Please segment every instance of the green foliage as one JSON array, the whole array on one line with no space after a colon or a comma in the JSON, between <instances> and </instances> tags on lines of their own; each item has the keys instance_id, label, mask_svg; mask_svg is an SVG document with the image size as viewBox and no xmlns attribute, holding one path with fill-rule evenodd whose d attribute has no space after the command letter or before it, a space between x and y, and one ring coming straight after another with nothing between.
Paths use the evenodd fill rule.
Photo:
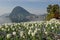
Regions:
<instances>
[{"instance_id":1,"label":"green foliage","mask_svg":"<svg viewBox=\"0 0 60 40\"><path fill-rule=\"evenodd\" d=\"M57 4L53 4L55 5L48 5L47 10L48 13L54 12L52 13L59 12L59 5Z\"/></svg>"},{"instance_id":2,"label":"green foliage","mask_svg":"<svg viewBox=\"0 0 60 40\"><path fill-rule=\"evenodd\" d=\"M47 15L46 20L49 20L53 18L55 16L53 15L55 14L51 13Z\"/></svg>"},{"instance_id":3,"label":"green foliage","mask_svg":"<svg viewBox=\"0 0 60 40\"><path fill-rule=\"evenodd\" d=\"M48 14L46 18L46 20L49 20L55 17L56 19L56 13L58 18L59 16L57 15L60 15L60 6L57 4L53 4L55 5L48 5L47 10Z\"/></svg>"}]
</instances>

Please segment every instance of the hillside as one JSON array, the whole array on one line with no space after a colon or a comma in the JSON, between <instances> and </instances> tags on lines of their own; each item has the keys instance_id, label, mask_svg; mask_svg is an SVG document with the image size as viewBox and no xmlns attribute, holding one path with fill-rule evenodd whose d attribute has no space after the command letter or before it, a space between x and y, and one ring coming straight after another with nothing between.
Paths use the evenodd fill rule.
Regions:
<instances>
[{"instance_id":1,"label":"hillside","mask_svg":"<svg viewBox=\"0 0 60 40\"><path fill-rule=\"evenodd\" d=\"M42 14L38 15L32 14L23 8L18 6L14 8L11 13L7 13L0 16L0 24L7 23L16 22L17 23L21 22L34 21L40 21L45 20L45 18L47 14L40 15Z\"/></svg>"},{"instance_id":2,"label":"hillside","mask_svg":"<svg viewBox=\"0 0 60 40\"><path fill-rule=\"evenodd\" d=\"M12 11L9 16L13 23L14 22L19 22L30 21L27 17L28 16L34 15L28 12L28 11L23 8L19 6L16 7L12 10Z\"/></svg>"}]
</instances>

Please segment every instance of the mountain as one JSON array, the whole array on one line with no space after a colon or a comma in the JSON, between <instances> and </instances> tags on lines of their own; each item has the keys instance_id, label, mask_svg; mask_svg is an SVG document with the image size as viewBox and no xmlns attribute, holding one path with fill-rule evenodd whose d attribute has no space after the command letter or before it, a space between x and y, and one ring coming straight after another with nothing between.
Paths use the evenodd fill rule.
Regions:
<instances>
[{"instance_id":1,"label":"mountain","mask_svg":"<svg viewBox=\"0 0 60 40\"><path fill-rule=\"evenodd\" d=\"M0 24L7 23L17 22L15 23L21 22L34 21L40 21L45 20L45 18L47 14L40 15L42 14L38 15L32 14L23 8L19 6L18 6L14 8L11 13L7 13L3 15L0 16Z\"/></svg>"},{"instance_id":2,"label":"mountain","mask_svg":"<svg viewBox=\"0 0 60 40\"><path fill-rule=\"evenodd\" d=\"M46 14L40 15L42 14L39 15L34 15L36 16L30 15L31 16L26 16L27 19L29 19L29 21L41 21L46 19L43 17L46 17ZM8 14L1 15L0 18L0 24L8 23L12 23L11 19L9 17L10 13L6 13Z\"/></svg>"},{"instance_id":3,"label":"mountain","mask_svg":"<svg viewBox=\"0 0 60 40\"><path fill-rule=\"evenodd\" d=\"M35 16L35 15L30 13L26 10L23 8L19 6L15 7L12 11L9 16L13 23L14 22L23 22L30 21L29 17L31 16Z\"/></svg>"},{"instance_id":4,"label":"mountain","mask_svg":"<svg viewBox=\"0 0 60 40\"><path fill-rule=\"evenodd\" d=\"M0 16L1 17L9 17L10 13L6 13Z\"/></svg>"},{"instance_id":5,"label":"mountain","mask_svg":"<svg viewBox=\"0 0 60 40\"><path fill-rule=\"evenodd\" d=\"M43 15L39 14L41 15L35 15L33 14L29 16L24 17L30 20L28 21L44 21L47 14L41 14ZM9 16L10 14L11 13L6 13L0 16L0 24L8 23L12 23L12 22ZM24 20L25 20L25 19L24 18Z\"/></svg>"},{"instance_id":6,"label":"mountain","mask_svg":"<svg viewBox=\"0 0 60 40\"><path fill-rule=\"evenodd\" d=\"M48 14L43 14L41 15L41 14L37 16L39 17L38 20L39 18L42 22L42 19L44 21L47 15Z\"/></svg>"}]
</instances>

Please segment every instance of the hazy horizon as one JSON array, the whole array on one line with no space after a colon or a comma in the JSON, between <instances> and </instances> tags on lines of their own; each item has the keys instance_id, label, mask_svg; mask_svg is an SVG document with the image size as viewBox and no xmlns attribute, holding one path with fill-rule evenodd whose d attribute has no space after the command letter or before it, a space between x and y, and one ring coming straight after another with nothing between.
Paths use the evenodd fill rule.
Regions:
<instances>
[{"instance_id":1,"label":"hazy horizon","mask_svg":"<svg viewBox=\"0 0 60 40\"><path fill-rule=\"evenodd\" d=\"M60 6L60 0L0 0L0 15L2 15L6 13L10 13L13 9L13 8L17 6L21 6L22 7L28 11L33 14L38 14L36 15L41 14L47 13L46 12L46 7L50 4L59 4Z\"/></svg>"}]
</instances>

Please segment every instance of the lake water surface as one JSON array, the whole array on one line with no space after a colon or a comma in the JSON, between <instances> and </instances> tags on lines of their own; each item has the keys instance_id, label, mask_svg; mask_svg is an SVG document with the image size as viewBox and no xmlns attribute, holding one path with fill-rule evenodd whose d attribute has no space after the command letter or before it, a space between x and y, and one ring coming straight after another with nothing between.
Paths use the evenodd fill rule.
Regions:
<instances>
[{"instance_id":1,"label":"lake water surface","mask_svg":"<svg viewBox=\"0 0 60 40\"><path fill-rule=\"evenodd\" d=\"M8 23L12 23L10 19L7 17L0 17L0 24Z\"/></svg>"}]
</instances>

